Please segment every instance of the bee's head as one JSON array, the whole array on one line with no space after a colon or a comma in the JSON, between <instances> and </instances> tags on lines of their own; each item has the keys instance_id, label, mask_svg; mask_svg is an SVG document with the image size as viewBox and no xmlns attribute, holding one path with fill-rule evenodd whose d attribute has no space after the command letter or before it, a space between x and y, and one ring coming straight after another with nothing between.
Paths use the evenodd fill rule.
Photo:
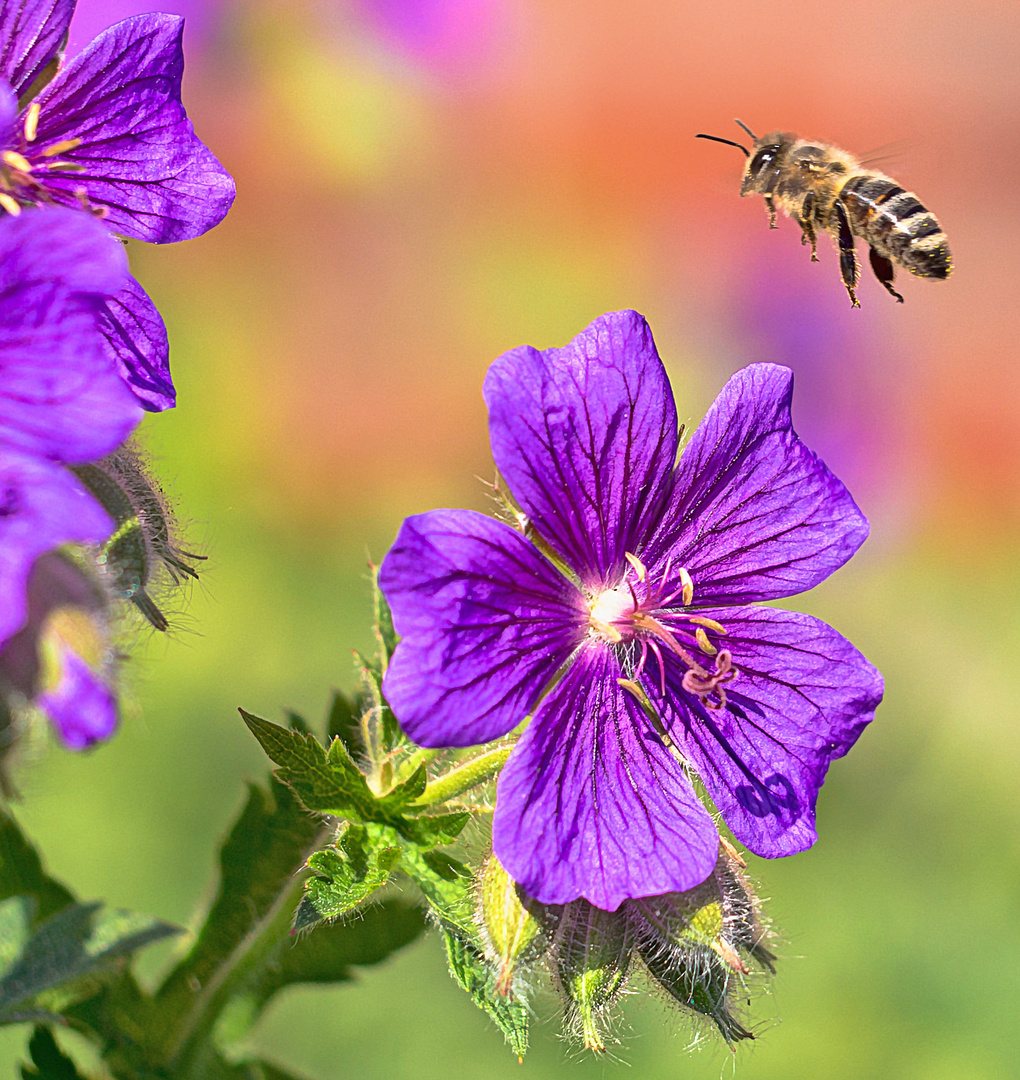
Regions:
<instances>
[{"instance_id":1,"label":"bee's head","mask_svg":"<svg viewBox=\"0 0 1020 1080\"><path fill-rule=\"evenodd\" d=\"M770 188L770 182L778 165L782 163L795 141L795 137L786 133L774 132L755 140L753 152L749 154L741 185L741 196L758 193L766 193Z\"/></svg>"},{"instance_id":2,"label":"bee's head","mask_svg":"<svg viewBox=\"0 0 1020 1080\"><path fill-rule=\"evenodd\" d=\"M759 138L738 118L735 122L753 139L753 152L740 143L712 135L700 134L695 137L708 139L737 147L744 153L747 159L741 186L741 196L756 193L764 193L770 189L769 182L774 172L777 162L785 156L795 141L795 136L777 132Z\"/></svg>"}]
</instances>

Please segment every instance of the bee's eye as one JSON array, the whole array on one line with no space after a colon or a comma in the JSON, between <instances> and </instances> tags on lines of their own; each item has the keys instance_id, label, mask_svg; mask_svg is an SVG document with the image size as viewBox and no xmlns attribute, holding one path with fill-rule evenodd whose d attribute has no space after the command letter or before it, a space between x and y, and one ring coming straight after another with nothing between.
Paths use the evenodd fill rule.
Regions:
<instances>
[{"instance_id":1,"label":"bee's eye","mask_svg":"<svg viewBox=\"0 0 1020 1080\"><path fill-rule=\"evenodd\" d=\"M765 169L771 165L776 156L776 150L773 148L765 148L757 152L752 162L750 171L755 175L759 174Z\"/></svg>"}]
</instances>

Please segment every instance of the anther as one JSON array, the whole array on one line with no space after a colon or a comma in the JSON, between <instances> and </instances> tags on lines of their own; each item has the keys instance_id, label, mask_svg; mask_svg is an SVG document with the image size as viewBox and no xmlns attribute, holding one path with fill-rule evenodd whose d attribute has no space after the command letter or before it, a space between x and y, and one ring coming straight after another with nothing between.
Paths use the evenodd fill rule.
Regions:
<instances>
[{"instance_id":1,"label":"anther","mask_svg":"<svg viewBox=\"0 0 1020 1080\"><path fill-rule=\"evenodd\" d=\"M652 705L645 691L641 685L634 680L618 678L617 682L620 687L632 695L645 710L652 711Z\"/></svg>"},{"instance_id":2,"label":"anther","mask_svg":"<svg viewBox=\"0 0 1020 1080\"><path fill-rule=\"evenodd\" d=\"M4 192L0 192L0 205L9 215L17 217L21 211L21 205L11 196Z\"/></svg>"},{"instance_id":3,"label":"anther","mask_svg":"<svg viewBox=\"0 0 1020 1080\"><path fill-rule=\"evenodd\" d=\"M81 145L82 140L76 137L70 139L64 140L47 147L40 152L42 157L52 157L76 148Z\"/></svg>"},{"instance_id":4,"label":"anther","mask_svg":"<svg viewBox=\"0 0 1020 1080\"><path fill-rule=\"evenodd\" d=\"M690 606L693 600L694 588L692 579L688 571L684 567L680 567L678 571L682 584L682 600L683 606Z\"/></svg>"},{"instance_id":5,"label":"anther","mask_svg":"<svg viewBox=\"0 0 1020 1080\"><path fill-rule=\"evenodd\" d=\"M11 150L7 150L2 152L2 159L5 164L21 172L31 172L32 167L28 160L21 154L16 151Z\"/></svg>"},{"instance_id":6,"label":"anther","mask_svg":"<svg viewBox=\"0 0 1020 1080\"><path fill-rule=\"evenodd\" d=\"M625 557L634 569L638 577L638 581L642 583L646 580L647 572L646 568L642 561L635 555L629 552L625 552Z\"/></svg>"},{"instance_id":7,"label":"anther","mask_svg":"<svg viewBox=\"0 0 1020 1080\"><path fill-rule=\"evenodd\" d=\"M699 626L695 632L695 637L699 646L703 652L709 655L714 656L719 652L710 641L704 629Z\"/></svg>"},{"instance_id":8,"label":"anther","mask_svg":"<svg viewBox=\"0 0 1020 1080\"><path fill-rule=\"evenodd\" d=\"M724 626L715 620L702 616L687 616L690 622L714 631L721 634L728 634Z\"/></svg>"},{"instance_id":9,"label":"anther","mask_svg":"<svg viewBox=\"0 0 1020 1080\"><path fill-rule=\"evenodd\" d=\"M37 133L39 116L41 107L39 102L32 102L28 109L24 124L24 132L26 141L31 142L35 140Z\"/></svg>"}]
</instances>

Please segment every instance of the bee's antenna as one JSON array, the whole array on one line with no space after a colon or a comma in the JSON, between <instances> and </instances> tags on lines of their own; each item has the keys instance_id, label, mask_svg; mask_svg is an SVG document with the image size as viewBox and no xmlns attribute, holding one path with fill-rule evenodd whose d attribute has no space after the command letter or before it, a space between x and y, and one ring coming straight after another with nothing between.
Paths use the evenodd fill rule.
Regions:
<instances>
[{"instance_id":1,"label":"bee's antenna","mask_svg":"<svg viewBox=\"0 0 1020 1080\"><path fill-rule=\"evenodd\" d=\"M706 134L698 134L694 137L703 138L734 146L742 150L746 157L750 157L750 151L742 145L731 140Z\"/></svg>"},{"instance_id":2,"label":"bee's antenna","mask_svg":"<svg viewBox=\"0 0 1020 1080\"><path fill-rule=\"evenodd\" d=\"M757 143L757 136L740 120L735 118L735 122Z\"/></svg>"}]
</instances>

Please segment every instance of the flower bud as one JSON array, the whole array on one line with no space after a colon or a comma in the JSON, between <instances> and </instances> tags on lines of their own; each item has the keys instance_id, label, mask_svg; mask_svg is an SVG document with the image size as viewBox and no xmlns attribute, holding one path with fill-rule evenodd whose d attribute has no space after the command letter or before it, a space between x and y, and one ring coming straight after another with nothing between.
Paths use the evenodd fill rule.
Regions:
<instances>
[{"instance_id":1,"label":"flower bud","mask_svg":"<svg viewBox=\"0 0 1020 1080\"><path fill-rule=\"evenodd\" d=\"M178 585L184 578L198 578L192 562L204 557L182 550L172 537L176 526L173 514L157 483L148 477L139 454L127 444L106 458L71 469L117 523L114 534L102 547L99 558L114 592L123 599L129 600L155 629L165 632L169 625L167 618L151 598L149 591L162 568L173 583Z\"/></svg>"},{"instance_id":2,"label":"flower bud","mask_svg":"<svg viewBox=\"0 0 1020 1080\"><path fill-rule=\"evenodd\" d=\"M611 1010L625 989L627 974L633 950L633 936L629 920L623 912L608 912L595 907L582 898L563 906L558 916L554 945L558 978L568 1002L565 1024L567 1031L580 1037L585 1048L599 1052L605 1051L605 1034Z\"/></svg>"},{"instance_id":3,"label":"flower bud","mask_svg":"<svg viewBox=\"0 0 1020 1080\"><path fill-rule=\"evenodd\" d=\"M520 963L537 958L544 949L545 941L538 917L543 913L540 905L533 914L531 903L526 908L516 885L494 854L490 854L478 872L478 922L486 948L486 956L496 967L496 992L502 996L512 996L514 976Z\"/></svg>"},{"instance_id":4,"label":"flower bud","mask_svg":"<svg viewBox=\"0 0 1020 1080\"><path fill-rule=\"evenodd\" d=\"M767 933L760 919L758 902L741 870L742 861L729 845L722 846L715 871L701 885L685 892L629 901L623 906L633 929L639 953L652 977L680 1004L711 1019L729 1044L754 1036L732 1014L734 989L750 971L744 957L753 958L760 966L774 971L774 956L763 943Z\"/></svg>"},{"instance_id":5,"label":"flower bud","mask_svg":"<svg viewBox=\"0 0 1020 1080\"><path fill-rule=\"evenodd\" d=\"M48 716L66 746L78 750L110 735L116 726L117 706L113 685L116 654L111 642L108 601L103 588L81 563L61 552L50 552L35 560L27 587L28 615L25 625L3 645L0 655L0 695L4 700L4 713L12 721L25 706L33 706ZM7 735L14 735L13 725Z\"/></svg>"}]
</instances>

